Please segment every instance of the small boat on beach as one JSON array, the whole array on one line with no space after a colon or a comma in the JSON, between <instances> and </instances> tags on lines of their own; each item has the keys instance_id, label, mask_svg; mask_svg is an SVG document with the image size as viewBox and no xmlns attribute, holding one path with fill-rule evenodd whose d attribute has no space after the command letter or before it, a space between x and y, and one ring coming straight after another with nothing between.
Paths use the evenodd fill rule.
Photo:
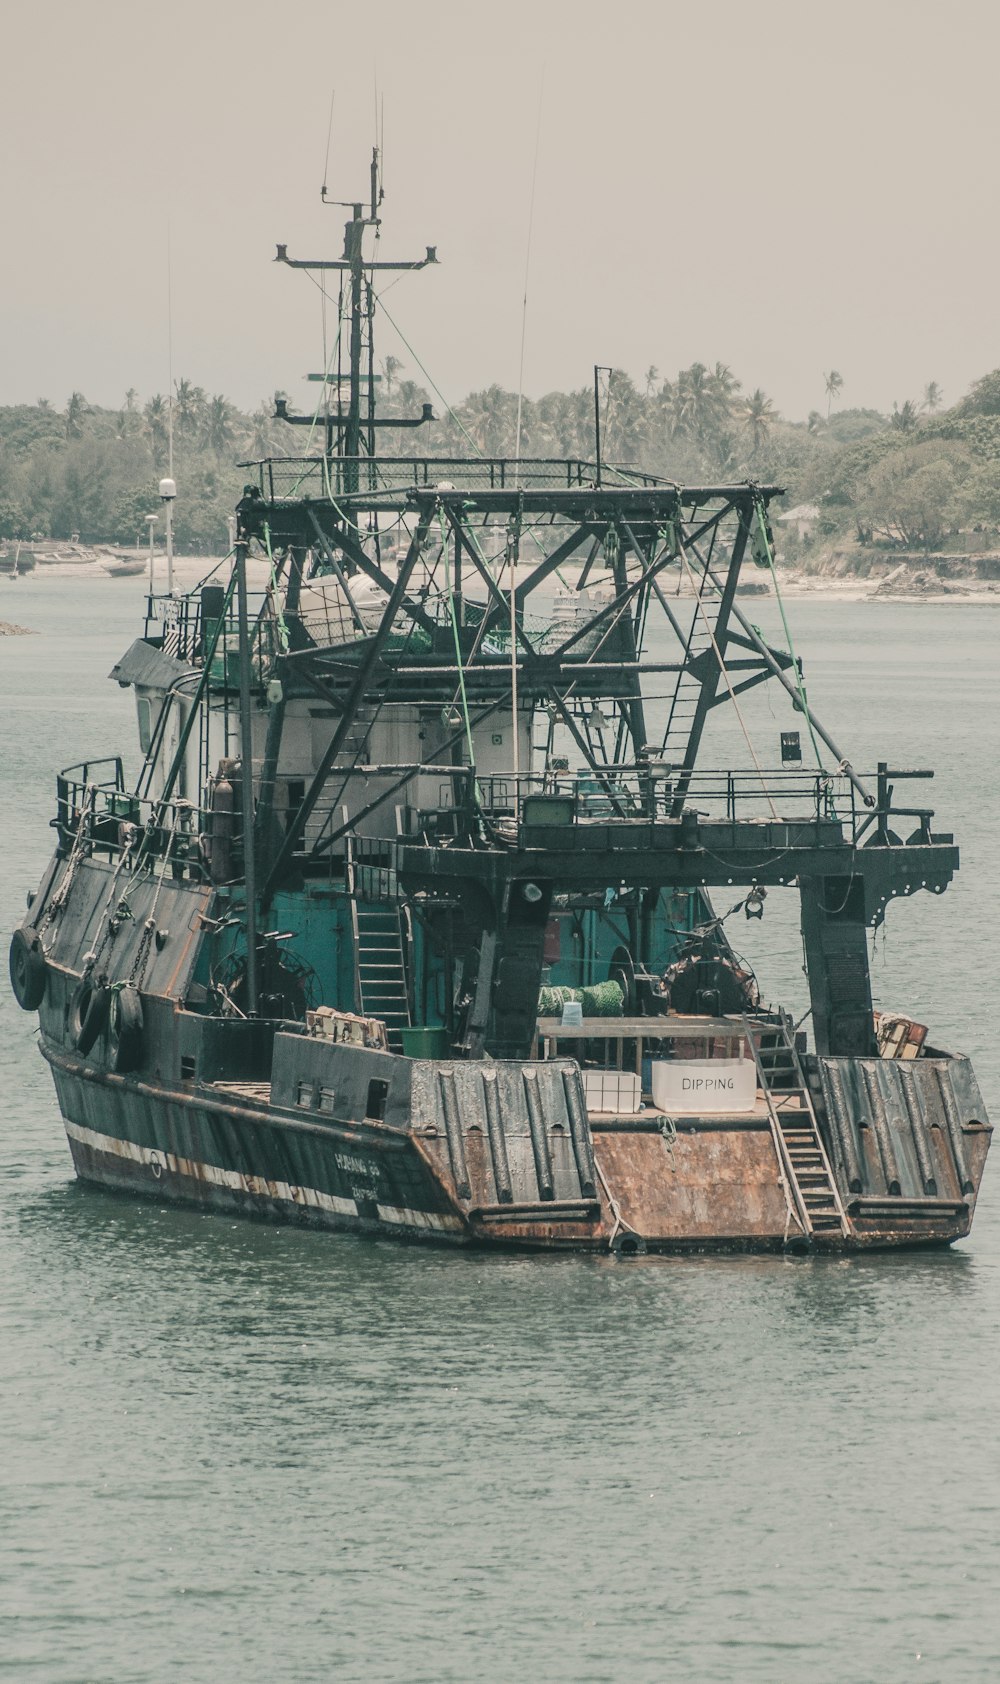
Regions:
<instances>
[{"instance_id":1,"label":"small boat on beach","mask_svg":"<svg viewBox=\"0 0 1000 1684\"><path fill-rule=\"evenodd\" d=\"M117 578L137 577L147 570L148 564L145 557L110 554L102 562L103 569L110 577Z\"/></svg>"}]
</instances>

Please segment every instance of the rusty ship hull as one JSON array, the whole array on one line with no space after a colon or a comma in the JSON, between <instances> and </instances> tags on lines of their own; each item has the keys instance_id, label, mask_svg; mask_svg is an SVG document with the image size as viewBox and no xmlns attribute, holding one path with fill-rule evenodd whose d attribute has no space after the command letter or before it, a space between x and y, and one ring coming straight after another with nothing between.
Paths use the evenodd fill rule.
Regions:
<instances>
[{"instance_id":1,"label":"rusty ship hull","mask_svg":"<svg viewBox=\"0 0 1000 1684\"><path fill-rule=\"evenodd\" d=\"M83 1182L142 1197L320 1229L489 1248L633 1252L835 1250L952 1243L969 1232L990 1138L981 1095L968 1059L939 1055L909 1062L835 1057L805 1059L822 1151L844 1218L824 1228L800 1216L783 1159L783 1141L761 1091L743 1114L672 1116L650 1104L629 1115L589 1107L577 1059L472 1061L416 1059L302 1033L302 1025L213 1019L177 1006L196 968L199 926L213 911L211 890L173 881L160 894L163 927L184 931L175 951L169 936L154 959L144 992L145 1054L132 1072L114 1071L115 1038L107 1024L84 1055L72 1044L83 959L114 873L93 860L76 872L75 899L50 944L41 1010L41 1050L50 1067L76 1173ZM40 930L69 868L57 859L27 920ZM787 1106L782 1132L798 1133L809 1114L797 1101ZM119 940L137 945L144 925L142 900ZM763 1016L747 1024L759 1047L775 1031ZM722 1019L699 1026L719 1036L734 1033L734 1022ZM801 1159L792 1173L803 1186L808 1173ZM686 1036L700 1028L693 1018L680 1024Z\"/></svg>"},{"instance_id":2,"label":"rusty ship hull","mask_svg":"<svg viewBox=\"0 0 1000 1684\"><path fill-rule=\"evenodd\" d=\"M846 1189L847 1233L805 1236L790 1210L766 1117L690 1118L679 1129L665 1116L590 1118L582 1169L560 1124L546 1130L551 1171L538 1176L531 1137L505 1137L502 1163L487 1130L473 1125L456 1151L439 1122L398 1127L372 1118L305 1120L297 1108L273 1106L262 1084L219 1084L210 1089L165 1091L160 1087L87 1069L46 1046L76 1174L86 1183L129 1194L313 1228L498 1248L662 1252L835 1250L953 1243L969 1234L989 1133L973 1114L960 1122L957 1140L945 1121L930 1124L918 1150L911 1123L891 1128L892 1153L928 1161L935 1173L905 1191L886 1168L874 1127L858 1130L865 1166L855 1191ZM934 1074L961 1090L970 1083L967 1060L939 1063ZM519 1149L524 1159L523 1196L513 1194L511 1165ZM455 1072L444 1066L431 1074L445 1084ZM508 1073L523 1081L526 1069Z\"/></svg>"}]
</instances>

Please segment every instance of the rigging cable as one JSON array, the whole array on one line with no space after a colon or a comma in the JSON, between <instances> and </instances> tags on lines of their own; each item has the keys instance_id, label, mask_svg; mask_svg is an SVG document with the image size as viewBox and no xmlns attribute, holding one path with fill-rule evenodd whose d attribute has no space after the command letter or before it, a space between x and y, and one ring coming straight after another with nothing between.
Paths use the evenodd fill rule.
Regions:
<instances>
[{"instance_id":1,"label":"rigging cable","mask_svg":"<svg viewBox=\"0 0 1000 1684\"><path fill-rule=\"evenodd\" d=\"M455 610L447 550L447 532L443 510L439 506L437 512L441 531L442 545L441 555L444 560L444 575L447 589L446 593L454 641L463 716L472 774L475 783L475 757L462 658L460 636Z\"/></svg>"},{"instance_id":2,"label":"rigging cable","mask_svg":"<svg viewBox=\"0 0 1000 1684\"><path fill-rule=\"evenodd\" d=\"M720 671L727 687L731 701L773 817L777 821L779 816L773 800L736 697L735 691L713 629L705 610L701 593L698 589L685 549L678 532L678 554L686 571L692 588L695 592L696 608L701 615L719 665Z\"/></svg>"},{"instance_id":3,"label":"rigging cable","mask_svg":"<svg viewBox=\"0 0 1000 1684\"><path fill-rule=\"evenodd\" d=\"M435 393L443 404L449 415L471 446L476 455L482 458L483 454L449 403L424 366L419 357L394 320L384 304L382 294L377 294L375 300Z\"/></svg>"},{"instance_id":4,"label":"rigging cable","mask_svg":"<svg viewBox=\"0 0 1000 1684\"><path fill-rule=\"evenodd\" d=\"M825 770L813 726L812 718L807 699L804 681L799 663L796 658L790 630L778 583L777 575L762 504L760 498L755 498L754 505L762 544L771 576L794 674L801 709L805 717L814 754L819 770Z\"/></svg>"},{"instance_id":5,"label":"rigging cable","mask_svg":"<svg viewBox=\"0 0 1000 1684\"><path fill-rule=\"evenodd\" d=\"M524 368L530 261L544 88L544 66L539 85L539 99L531 182L525 260L519 364L519 376L515 439L515 489L520 487L520 468L523 416ZM519 735L516 570L520 547L521 510L519 505L515 527L508 537L510 572L509 592L511 631L510 657L512 720L512 757L516 811L518 806L518 787L520 768L520 752Z\"/></svg>"},{"instance_id":6,"label":"rigging cable","mask_svg":"<svg viewBox=\"0 0 1000 1684\"><path fill-rule=\"evenodd\" d=\"M325 160L324 166L323 181L321 192L324 198L327 190L327 185L334 113L335 95L335 84L331 89L331 96L329 112Z\"/></svg>"},{"instance_id":7,"label":"rigging cable","mask_svg":"<svg viewBox=\"0 0 1000 1684\"><path fill-rule=\"evenodd\" d=\"M520 485L520 464L523 410L524 368L529 277L536 185L544 91L544 65L540 76L538 111L530 193L524 276L519 368L519 379L515 442L515 487Z\"/></svg>"}]
</instances>

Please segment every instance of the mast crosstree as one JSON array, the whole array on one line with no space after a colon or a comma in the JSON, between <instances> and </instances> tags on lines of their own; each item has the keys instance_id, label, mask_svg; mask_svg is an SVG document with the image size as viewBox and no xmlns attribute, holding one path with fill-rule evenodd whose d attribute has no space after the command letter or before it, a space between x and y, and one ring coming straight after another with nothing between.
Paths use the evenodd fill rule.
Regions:
<instances>
[{"instance_id":1,"label":"mast crosstree","mask_svg":"<svg viewBox=\"0 0 1000 1684\"><path fill-rule=\"evenodd\" d=\"M418 418L375 418L374 327L375 294L374 275L389 271L417 271L437 262L436 247L428 246L422 259L407 261L386 261L365 256L364 247L365 230L380 228L381 189L378 184L378 148L374 148L371 169L371 196L367 216L362 202L330 201L323 188L323 203L348 205L353 214L345 226L344 255L338 260L289 258L286 244L277 244L275 260L295 269L340 273L348 282L349 358L347 411L343 413L339 375L337 414L326 417L326 455L342 455L348 465L346 491L357 491L362 444L369 459L376 455L376 430L420 427L434 419L432 406L426 403ZM293 425L314 426L314 418L289 414L286 399L276 399L276 418ZM369 394L368 417L362 422L362 382L366 380ZM366 373L361 369L366 339L369 365ZM332 379L328 371L324 371L324 382ZM338 322L338 343L343 322Z\"/></svg>"}]
</instances>

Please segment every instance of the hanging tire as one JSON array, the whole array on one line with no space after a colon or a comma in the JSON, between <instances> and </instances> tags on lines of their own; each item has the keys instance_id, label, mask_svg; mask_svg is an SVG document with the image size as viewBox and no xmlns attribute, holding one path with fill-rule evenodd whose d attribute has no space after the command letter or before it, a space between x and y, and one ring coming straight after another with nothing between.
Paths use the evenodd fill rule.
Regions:
<instances>
[{"instance_id":1,"label":"hanging tire","mask_svg":"<svg viewBox=\"0 0 1000 1684\"><path fill-rule=\"evenodd\" d=\"M135 1070L141 1064L143 1041L143 1012L139 992L131 983L113 991L108 1014L108 1052L110 1068L116 1073L124 1074Z\"/></svg>"},{"instance_id":2,"label":"hanging tire","mask_svg":"<svg viewBox=\"0 0 1000 1684\"><path fill-rule=\"evenodd\" d=\"M19 1006L26 1011L37 1011L45 995L47 980L47 969L37 936L30 937L19 927L13 932L9 952L9 971L12 990Z\"/></svg>"},{"instance_id":3,"label":"hanging tire","mask_svg":"<svg viewBox=\"0 0 1000 1684\"><path fill-rule=\"evenodd\" d=\"M110 990L103 986L94 986L83 980L76 989L70 1005L69 1029L73 1047L84 1055L89 1053L105 1027L110 1001Z\"/></svg>"}]
</instances>

